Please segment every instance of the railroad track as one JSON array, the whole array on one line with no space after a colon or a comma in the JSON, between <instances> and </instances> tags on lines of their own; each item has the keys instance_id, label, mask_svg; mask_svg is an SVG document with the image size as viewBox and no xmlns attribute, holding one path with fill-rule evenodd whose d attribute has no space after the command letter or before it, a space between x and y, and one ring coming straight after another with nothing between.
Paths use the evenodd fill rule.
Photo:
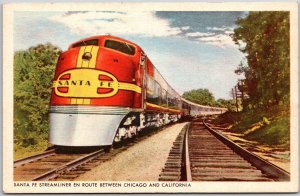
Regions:
<instances>
[{"instance_id":1,"label":"railroad track","mask_svg":"<svg viewBox=\"0 0 300 196\"><path fill-rule=\"evenodd\" d=\"M14 181L46 181L55 178L72 170L73 170L79 166L84 164L100 156L105 153L103 149L98 150L88 153L75 153L71 154L67 153L63 153L57 152L54 148L53 150L44 152L40 154L16 161L14 164Z\"/></svg>"},{"instance_id":2,"label":"railroad track","mask_svg":"<svg viewBox=\"0 0 300 196\"><path fill-rule=\"evenodd\" d=\"M159 176L159 181L180 181L184 180L185 176L184 175L185 167L185 163L184 165L185 159L183 150L185 147L185 135L187 131L189 128L189 124L188 124L183 127L183 128L173 143L173 145L169 153L169 155L164 167L162 170L161 174Z\"/></svg>"},{"instance_id":3,"label":"railroad track","mask_svg":"<svg viewBox=\"0 0 300 196\"><path fill-rule=\"evenodd\" d=\"M79 149L75 148L65 150L61 148L48 150L42 153L21 159L14 162L14 181L46 181L53 180L57 181L64 180L74 180L82 174L90 170L96 166L104 162L109 160L119 153L123 152L135 144L163 130L172 125L168 125L164 127L159 129L149 129L144 131L140 136L113 147L108 151L104 149L97 149L97 150L90 148Z\"/></svg>"},{"instance_id":4,"label":"railroad track","mask_svg":"<svg viewBox=\"0 0 300 196\"><path fill-rule=\"evenodd\" d=\"M176 145L181 147L180 150L177 150L176 159L172 158L174 151L170 150L169 158L165 166L160 175L159 181L231 181L289 181L290 177L289 173L269 162L246 150L236 144L212 128L206 123L198 120L192 122L188 128L182 131L181 135L186 135L180 138L177 142L181 142L180 144L176 143ZM174 167L169 160L173 162L180 163L181 169L174 170Z\"/></svg>"}]
</instances>

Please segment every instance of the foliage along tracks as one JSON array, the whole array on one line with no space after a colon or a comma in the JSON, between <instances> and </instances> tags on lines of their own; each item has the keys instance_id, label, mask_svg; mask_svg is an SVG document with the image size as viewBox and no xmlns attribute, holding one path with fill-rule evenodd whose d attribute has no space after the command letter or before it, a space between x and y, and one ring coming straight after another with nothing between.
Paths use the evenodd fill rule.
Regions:
<instances>
[{"instance_id":1,"label":"foliage along tracks","mask_svg":"<svg viewBox=\"0 0 300 196\"><path fill-rule=\"evenodd\" d=\"M242 148L219 133L211 128L207 123L199 121L199 119L193 121L188 128L183 129L174 143L174 145L170 152L169 157L160 175L159 181L289 181L290 177L289 173L267 161Z\"/></svg>"}]
</instances>

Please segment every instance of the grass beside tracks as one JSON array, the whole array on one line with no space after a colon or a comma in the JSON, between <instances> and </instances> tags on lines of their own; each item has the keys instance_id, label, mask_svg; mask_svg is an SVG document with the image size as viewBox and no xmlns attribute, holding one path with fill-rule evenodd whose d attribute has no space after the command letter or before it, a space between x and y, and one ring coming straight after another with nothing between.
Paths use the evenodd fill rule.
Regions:
<instances>
[{"instance_id":1,"label":"grass beside tracks","mask_svg":"<svg viewBox=\"0 0 300 196\"><path fill-rule=\"evenodd\" d=\"M229 129L233 132L242 134L243 138L250 140L256 141L265 144L270 145L274 145L279 146L287 150L291 149L290 148L290 114L289 109L281 107L275 107L266 111L260 110L262 111L253 111L255 110L243 112L229 112L225 113L217 118L214 123L221 124L227 123Z\"/></svg>"},{"instance_id":2,"label":"grass beside tracks","mask_svg":"<svg viewBox=\"0 0 300 196\"><path fill-rule=\"evenodd\" d=\"M48 135L44 134L38 135L32 135L31 133L31 136L27 138L22 137L18 136L15 136L14 141L14 160L15 160L29 156L40 153L44 151L48 148L49 144L48 143Z\"/></svg>"}]
</instances>

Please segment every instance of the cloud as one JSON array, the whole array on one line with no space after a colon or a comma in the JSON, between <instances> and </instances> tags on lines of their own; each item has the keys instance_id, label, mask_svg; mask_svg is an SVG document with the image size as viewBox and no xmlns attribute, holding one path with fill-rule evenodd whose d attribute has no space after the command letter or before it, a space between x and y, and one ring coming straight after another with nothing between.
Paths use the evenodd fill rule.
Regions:
<instances>
[{"instance_id":1,"label":"cloud","mask_svg":"<svg viewBox=\"0 0 300 196\"><path fill-rule=\"evenodd\" d=\"M222 31L231 30L232 32L233 28L232 27L224 26L220 27L206 27L207 30L218 31Z\"/></svg>"},{"instance_id":2,"label":"cloud","mask_svg":"<svg viewBox=\"0 0 300 196\"><path fill-rule=\"evenodd\" d=\"M235 32L232 30L227 30L223 32L227 35L233 34Z\"/></svg>"},{"instance_id":3,"label":"cloud","mask_svg":"<svg viewBox=\"0 0 300 196\"><path fill-rule=\"evenodd\" d=\"M190 27L188 26L187 26L180 27L182 28L180 29L185 31L190 29Z\"/></svg>"},{"instance_id":4,"label":"cloud","mask_svg":"<svg viewBox=\"0 0 300 196\"><path fill-rule=\"evenodd\" d=\"M198 41L202 43L208 44L223 48L228 47L236 47L235 43L234 42L230 36L233 32L234 31L225 30L227 31L222 32L217 34L216 32L198 32L186 33L185 36L189 37L193 40Z\"/></svg>"},{"instance_id":5,"label":"cloud","mask_svg":"<svg viewBox=\"0 0 300 196\"><path fill-rule=\"evenodd\" d=\"M166 19L162 19L155 15L155 12L141 12L135 11L137 12L68 12L64 14L57 15L50 17L50 20L55 22L60 23L68 27L72 33L77 34L83 34L89 36L93 35L106 34L118 35L125 34L131 35L154 36L158 36L160 37L176 35L180 34L183 31L180 29L186 30L190 27L182 27L181 29L178 27L172 27L170 21Z\"/></svg>"},{"instance_id":6,"label":"cloud","mask_svg":"<svg viewBox=\"0 0 300 196\"><path fill-rule=\"evenodd\" d=\"M206 27L206 30L208 30L208 32L195 32L187 33L184 35L194 40L199 41L199 42L212 45L223 48L228 47L237 47L236 45L230 36L230 34L234 33L232 27L224 26L220 27Z\"/></svg>"},{"instance_id":7,"label":"cloud","mask_svg":"<svg viewBox=\"0 0 300 196\"><path fill-rule=\"evenodd\" d=\"M227 29L224 27L206 27L207 30L220 31L224 31Z\"/></svg>"},{"instance_id":8,"label":"cloud","mask_svg":"<svg viewBox=\"0 0 300 196\"><path fill-rule=\"evenodd\" d=\"M213 36L203 37L197 38L198 41L203 42L207 44L214 45L222 48L227 47L237 47L236 45L230 36L225 34L218 34Z\"/></svg>"},{"instance_id":9,"label":"cloud","mask_svg":"<svg viewBox=\"0 0 300 196\"><path fill-rule=\"evenodd\" d=\"M206 27L207 32L193 32L185 33L185 36L189 37L191 40L198 41L201 43L209 44L212 45L223 48L228 47L237 47L236 45L230 36L233 32L233 28L228 26L224 26L220 27Z\"/></svg>"},{"instance_id":10,"label":"cloud","mask_svg":"<svg viewBox=\"0 0 300 196\"><path fill-rule=\"evenodd\" d=\"M203 37L215 35L215 33L209 33L211 32L206 33L200 32L193 32L191 33L186 33L185 35L189 37Z\"/></svg>"},{"instance_id":11,"label":"cloud","mask_svg":"<svg viewBox=\"0 0 300 196\"><path fill-rule=\"evenodd\" d=\"M121 35L127 35L151 37L151 36L158 37L177 36L189 38L189 40L212 45L222 48L236 46L229 35L233 32L233 28L227 26L217 27L206 27L207 32L198 32L200 31L191 32L193 28L188 26L175 27L171 25L171 20L159 17L153 12L137 11L133 12L97 11L92 12L67 12L63 14L56 15L49 17L50 21L62 24L68 28L72 34L77 35L89 36L103 34L108 34L120 36Z\"/></svg>"}]
</instances>

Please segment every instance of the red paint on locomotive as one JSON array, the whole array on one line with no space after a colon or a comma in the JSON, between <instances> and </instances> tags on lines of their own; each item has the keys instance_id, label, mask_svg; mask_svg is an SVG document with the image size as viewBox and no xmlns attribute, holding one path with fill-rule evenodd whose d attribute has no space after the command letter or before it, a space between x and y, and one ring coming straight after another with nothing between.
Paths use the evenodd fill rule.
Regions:
<instances>
[{"instance_id":1,"label":"red paint on locomotive","mask_svg":"<svg viewBox=\"0 0 300 196\"><path fill-rule=\"evenodd\" d=\"M80 51L82 47L86 47L83 43L92 40L98 40L98 44L91 45L94 47L98 47L98 51L93 55L96 55L95 64L93 67L86 67L84 68L99 70L113 75L119 83L131 84L142 89L143 73L142 69L139 65L141 55L141 51L140 47L133 43L123 39L110 36L97 36L95 37L87 38L73 44L69 47L68 51L62 53L58 61L54 79L54 81L61 80L64 78L58 78L61 74L69 70L76 69L82 69L82 67L78 67L78 61L84 56L81 56ZM133 87L125 87L122 89L118 89L116 95L98 98L90 98L88 104L84 103L72 103L72 99L76 98L76 97L66 97L57 95L53 89L51 99L51 103L53 106L68 105L81 105L104 106L114 106L136 108L142 108L142 96L141 92L136 92L131 89ZM106 40L110 40L128 44L135 49L135 54L133 55L126 54L110 48L104 47ZM95 88L95 90L98 94L110 92L112 90L108 88ZM98 79L99 81L111 81L110 77L101 74ZM60 92L66 92L66 88L72 88L71 84L69 87L58 87ZM79 99L86 99L81 97L77 97Z\"/></svg>"}]
</instances>

